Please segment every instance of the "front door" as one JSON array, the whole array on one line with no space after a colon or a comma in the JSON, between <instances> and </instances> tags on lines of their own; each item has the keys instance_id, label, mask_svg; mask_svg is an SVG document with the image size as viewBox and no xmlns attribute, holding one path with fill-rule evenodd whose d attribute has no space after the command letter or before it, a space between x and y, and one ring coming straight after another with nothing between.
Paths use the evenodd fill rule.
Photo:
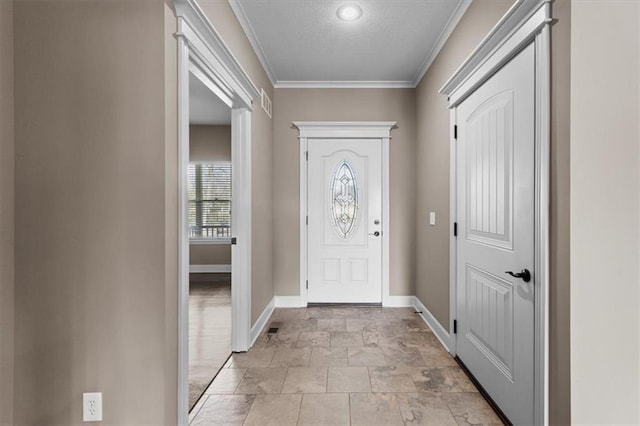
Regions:
<instances>
[{"instance_id":1,"label":"front door","mask_svg":"<svg viewBox=\"0 0 640 426\"><path fill-rule=\"evenodd\" d=\"M458 231L457 258L457 355L507 416L515 424L534 424L534 295L536 278L534 269L534 149L535 91L534 45L529 45L458 106L456 120L458 126L457 183L457 209Z\"/></svg>"},{"instance_id":2,"label":"front door","mask_svg":"<svg viewBox=\"0 0 640 426\"><path fill-rule=\"evenodd\" d=\"M380 303L382 299L382 268L381 264L383 231L382 226L382 141L378 139L310 139L308 143L308 203L307 207L308 215L308 301L312 303Z\"/></svg>"}]
</instances>

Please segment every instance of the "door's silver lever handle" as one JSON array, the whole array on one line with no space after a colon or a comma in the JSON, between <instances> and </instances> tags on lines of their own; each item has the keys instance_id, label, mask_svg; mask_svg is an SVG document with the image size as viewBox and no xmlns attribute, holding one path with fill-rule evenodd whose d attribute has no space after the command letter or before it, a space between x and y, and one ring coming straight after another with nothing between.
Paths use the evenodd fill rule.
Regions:
<instances>
[{"instance_id":1,"label":"door's silver lever handle","mask_svg":"<svg viewBox=\"0 0 640 426\"><path fill-rule=\"evenodd\" d=\"M378 231L373 232L375 233L370 233L368 234L376 237L380 236L380 232Z\"/></svg>"}]
</instances>

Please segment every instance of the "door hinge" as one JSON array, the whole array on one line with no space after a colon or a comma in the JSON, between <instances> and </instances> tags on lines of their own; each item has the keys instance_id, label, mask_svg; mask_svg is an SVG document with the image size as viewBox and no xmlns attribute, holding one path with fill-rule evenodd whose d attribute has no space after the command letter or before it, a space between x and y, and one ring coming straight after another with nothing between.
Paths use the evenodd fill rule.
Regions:
<instances>
[{"instance_id":1,"label":"door hinge","mask_svg":"<svg viewBox=\"0 0 640 426\"><path fill-rule=\"evenodd\" d=\"M308 290L309 285L309 281L307 279L306 281L306 289Z\"/></svg>"},{"instance_id":2,"label":"door hinge","mask_svg":"<svg viewBox=\"0 0 640 426\"><path fill-rule=\"evenodd\" d=\"M457 125L454 125L454 139L458 140L457 139L458 129Z\"/></svg>"},{"instance_id":3,"label":"door hinge","mask_svg":"<svg viewBox=\"0 0 640 426\"><path fill-rule=\"evenodd\" d=\"M453 323L453 333L456 334L457 334L457 320L454 320Z\"/></svg>"},{"instance_id":4,"label":"door hinge","mask_svg":"<svg viewBox=\"0 0 640 426\"><path fill-rule=\"evenodd\" d=\"M232 245L236 245L237 243L237 239L236 237L232 237L231 239L231 243Z\"/></svg>"},{"instance_id":5,"label":"door hinge","mask_svg":"<svg viewBox=\"0 0 640 426\"><path fill-rule=\"evenodd\" d=\"M457 237L457 222L454 222L453 227L453 233L454 237Z\"/></svg>"},{"instance_id":6,"label":"door hinge","mask_svg":"<svg viewBox=\"0 0 640 426\"><path fill-rule=\"evenodd\" d=\"M308 162L309 156L309 155L308 151L305 151L306 162L307 160Z\"/></svg>"},{"instance_id":7,"label":"door hinge","mask_svg":"<svg viewBox=\"0 0 640 426\"><path fill-rule=\"evenodd\" d=\"M309 223L309 220L307 215L306 217L306 225L310 224Z\"/></svg>"}]
</instances>

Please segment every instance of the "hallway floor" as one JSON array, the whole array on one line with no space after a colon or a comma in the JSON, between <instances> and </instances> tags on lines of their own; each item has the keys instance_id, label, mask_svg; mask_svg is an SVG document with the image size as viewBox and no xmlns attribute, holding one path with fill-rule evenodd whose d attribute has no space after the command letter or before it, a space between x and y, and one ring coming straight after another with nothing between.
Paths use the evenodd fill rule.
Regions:
<instances>
[{"instance_id":1,"label":"hallway floor","mask_svg":"<svg viewBox=\"0 0 640 426\"><path fill-rule=\"evenodd\" d=\"M328 425L435 425L502 424L499 418L419 316L410 308L340 307L312 307L296 309L276 309L267 327L250 351L232 355L190 415L191 425ZM268 327L278 327L278 333L268 334Z\"/></svg>"},{"instance_id":2,"label":"hallway floor","mask_svg":"<svg viewBox=\"0 0 640 426\"><path fill-rule=\"evenodd\" d=\"M189 407L192 407L205 390L215 375L223 366L231 352L231 279L229 274L191 274L189 293Z\"/></svg>"}]
</instances>

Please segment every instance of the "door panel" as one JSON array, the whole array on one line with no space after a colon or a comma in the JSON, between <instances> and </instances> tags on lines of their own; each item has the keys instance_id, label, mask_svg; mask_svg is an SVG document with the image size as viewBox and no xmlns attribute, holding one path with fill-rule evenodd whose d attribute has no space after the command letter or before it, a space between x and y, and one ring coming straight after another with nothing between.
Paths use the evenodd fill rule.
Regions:
<instances>
[{"instance_id":1,"label":"door panel","mask_svg":"<svg viewBox=\"0 0 640 426\"><path fill-rule=\"evenodd\" d=\"M468 331L465 336L469 341L493 363L495 367L507 376L509 380L513 380L513 357L514 353L513 322L513 286L510 282L471 265L467 265L466 290L466 316L468 320Z\"/></svg>"},{"instance_id":2,"label":"door panel","mask_svg":"<svg viewBox=\"0 0 640 426\"><path fill-rule=\"evenodd\" d=\"M381 303L381 235L371 235L376 231L381 233L381 140L334 139L330 140L311 139L308 143L308 254L308 301L314 303Z\"/></svg>"},{"instance_id":3,"label":"door panel","mask_svg":"<svg viewBox=\"0 0 640 426\"><path fill-rule=\"evenodd\" d=\"M459 238L457 246L457 298L458 326L457 354L494 400L514 424L533 424L534 395L534 242L534 101L534 47L529 45L459 105L456 112L458 125L457 192ZM528 282L508 275L504 271L519 272L525 268L533 272L533 280Z\"/></svg>"},{"instance_id":4,"label":"door panel","mask_svg":"<svg viewBox=\"0 0 640 426\"><path fill-rule=\"evenodd\" d=\"M467 192L466 214L468 226L467 239L512 250L512 212L513 208L511 192L512 185L513 117L513 90L508 90L487 99L466 121L467 141Z\"/></svg>"}]
</instances>

